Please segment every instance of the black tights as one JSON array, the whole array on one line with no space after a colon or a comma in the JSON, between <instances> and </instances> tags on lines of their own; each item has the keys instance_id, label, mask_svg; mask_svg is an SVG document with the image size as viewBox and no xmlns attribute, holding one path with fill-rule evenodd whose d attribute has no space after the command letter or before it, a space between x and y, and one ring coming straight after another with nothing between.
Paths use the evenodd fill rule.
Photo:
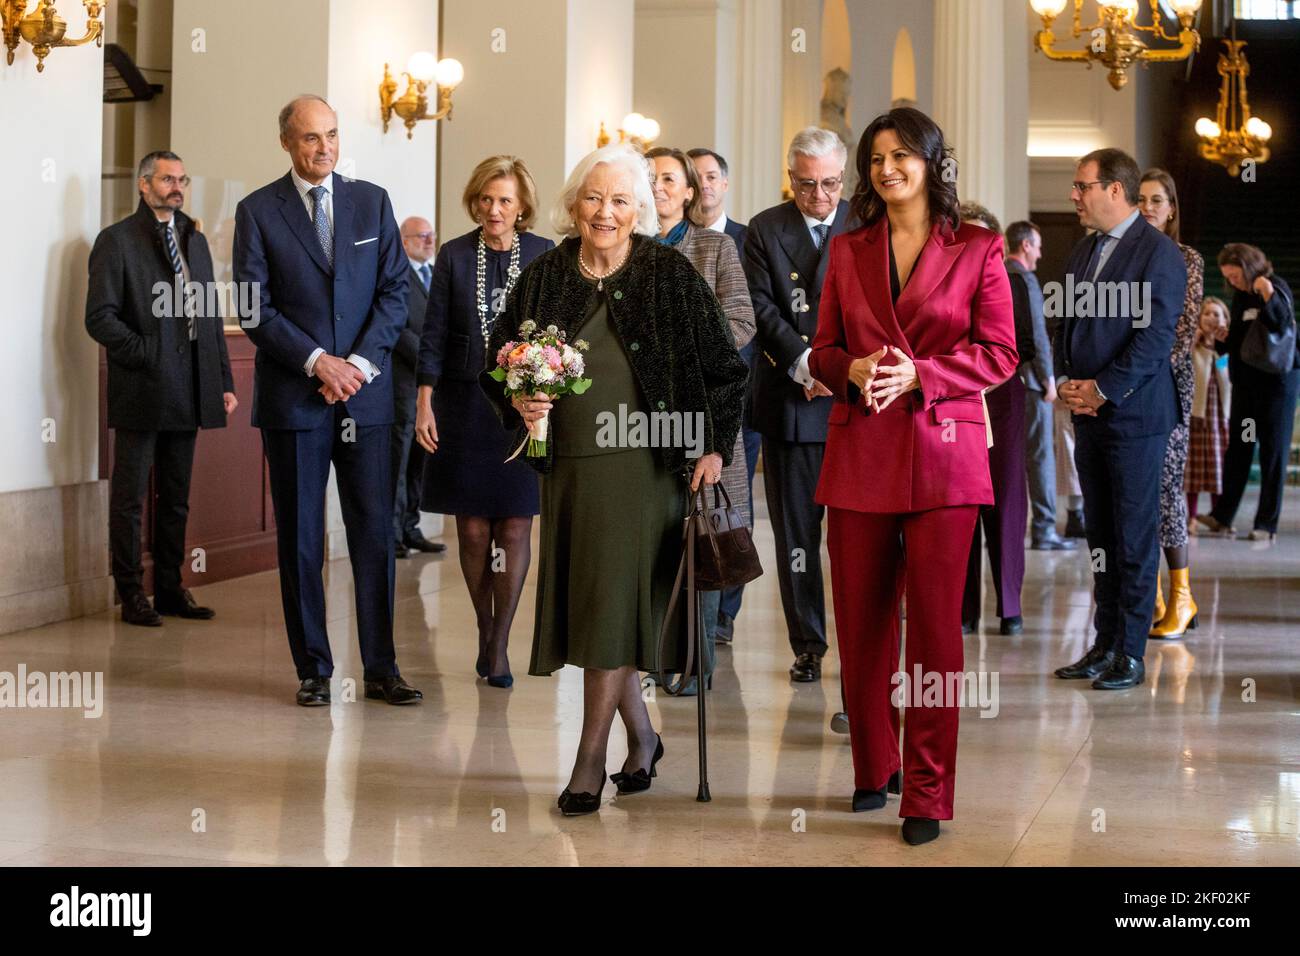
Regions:
<instances>
[{"instance_id":1,"label":"black tights","mask_svg":"<svg viewBox=\"0 0 1300 956\"><path fill-rule=\"evenodd\" d=\"M476 614L479 644L478 666L492 676L507 676L510 672L507 650L510 630L531 559L532 517L491 518L479 516L456 515L460 564Z\"/></svg>"},{"instance_id":2,"label":"black tights","mask_svg":"<svg viewBox=\"0 0 1300 956\"><path fill-rule=\"evenodd\" d=\"M599 793L604 780L609 732L616 712L622 717L627 733L629 753L622 769L626 772L649 768L655 749L656 737L642 693L640 674L633 664L610 670L584 668L584 705L583 724L578 751L568 788L575 792Z\"/></svg>"}]
</instances>

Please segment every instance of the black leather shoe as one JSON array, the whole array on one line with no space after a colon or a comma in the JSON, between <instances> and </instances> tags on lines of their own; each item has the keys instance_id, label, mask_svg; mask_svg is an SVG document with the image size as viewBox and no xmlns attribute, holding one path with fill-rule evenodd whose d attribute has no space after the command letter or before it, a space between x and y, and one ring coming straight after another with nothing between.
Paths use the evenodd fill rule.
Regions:
<instances>
[{"instance_id":1,"label":"black leather shoe","mask_svg":"<svg viewBox=\"0 0 1300 956\"><path fill-rule=\"evenodd\" d=\"M1115 654L1108 669L1093 681L1092 688L1100 690L1115 690L1131 688L1144 682L1145 669L1143 660L1121 652Z\"/></svg>"},{"instance_id":2,"label":"black leather shoe","mask_svg":"<svg viewBox=\"0 0 1300 956\"><path fill-rule=\"evenodd\" d=\"M406 545L399 541L394 544L394 555L396 559L406 559L410 557L410 552Z\"/></svg>"},{"instance_id":3,"label":"black leather shoe","mask_svg":"<svg viewBox=\"0 0 1300 956\"><path fill-rule=\"evenodd\" d=\"M159 614L191 619L207 620L215 617L215 612L210 608L198 605L190 592L186 588L172 594L155 594L154 608Z\"/></svg>"},{"instance_id":4,"label":"black leather shoe","mask_svg":"<svg viewBox=\"0 0 1300 956\"><path fill-rule=\"evenodd\" d=\"M719 612L718 622L714 632L714 643L729 645L732 643L734 635L734 619L729 616Z\"/></svg>"},{"instance_id":5,"label":"black leather shoe","mask_svg":"<svg viewBox=\"0 0 1300 956\"><path fill-rule=\"evenodd\" d=\"M657 776L656 763L665 755L661 736L657 734L657 744L648 770L639 768L631 773L622 772L613 774L609 778L616 786L617 791L621 794L627 794L640 792L650 789L652 778Z\"/></svg>"},{"instance_id":6,"label":"black leather shoe","mask_svg":"<svg viewBox=\"0 0 1300 956\"><path fill-rule=\"evenodd\" d=\"M1043 551L1057 551L1076 550L1078 546L1077 542L1069 538L1062 538L1053 531L1049 536L1033 539L1031 549Z\"/></svg>"},{"instance_id":7,"label":"black leather shoe","mask_svg":"<svg viewBox=\"0 0 1300 956\"><path fill-rule=\"evenodd\" d=\"M910 845L916 846L933 841L940 835L940 828L939 821L934 819L918 817L906 817L902 825L901 832L902 838Z\"/></svg>"},{"instance_id":8,"label":"black leather shoe","mask_svg":"<svg viewBox=\"0 0 1300 956\"><path fill-rule=\"evenodd\" d=\"M1082 510L1068 510L1067 515L1067 520L1064 537L1069 538L1079 538L1081 539L1086 537L1086 529L1084 521L1084 515Z\"/></svg>"},{"instance_id":9,"label":"black leather shoe","mask_svg":"<svg viewBox=\"0 0 1300 956\"><path fill-rule=\"evenodd\" d=\"M839 734L848 734L850 730L849 725L849 719L847 714L843 712L837 712L832 717L830 723L830 728L832 732Z\"/></svg>"},{"instance_id":10,"label":"black leather shoe","mask_svg":"<svg viewBox=\"0 0 1300 956\"><path fill-rule=\"evenodd\" d=\"M1023 619L1021 615L1010 617L1001 617L1000 628L1001 635L1017 635L1023 633Z\"/></svg>"},{"instance_id":11,"label":"black leather shoe","mask_svg":"<svg viewBox=\"0 0 1300 956\"><path fill-rule=\"evenodd\" d=\"M814 682L820 680L821 672L821 658L817 655L807 652L798 655L789 670L791 680L798 682Z\"/></svg>"},{"instance_id":12,"label":"black leather shoe","mask_svg":"<svg viewBox=\"0 0 1300 956\"><path fill-rule=\"evenodd\" d=\"M416 703L422 700L422 693L408 684L401 676L397 675L376 681L366 680L364 694L367 699L381 699L390 704L397 705Z\"/></svg>"},{"instance_id":13,"label":"black leather shoe","mask_svg":"<svg viewBox=\"0 0 1300 956\"><path fill-rule=\"evenodd\" d=\"M296 697L296 703L302 706L325 706L331 703L330 691L330 678L314 677L301 680Z\"/></svg>"},{"instance_id":14,"label":"black leather shoe","mask_svg":"<svg viewBox=\"0 0 1300 956\"><path fill-rule=\"evenodd\" d=\"M418 532L407 536L403 543L410 551L417 551L425 553L438 553L445 552L447 548L445 544L438 542L430 542L422 533Z\"/></svg>"},{"instance_id":15,"label":"black leather shoe","mask_svg":"<svg viewBox=\"0 0 1300 956\"><path fill-rule=\"evenodd\" d=\"M979 629L979 618L973 618L962 620L962 635L969 635L978 633Z\"/></svg>"},{"instance_id":16,"label":"black leather shoe","mask_svg":"<svg viewBox=\"0 0 1300 956\"><path fill-rule=\"evenodd\" d=\"M878 789L858 789L854 791L852 802L852 811L856 813L878 809L885 806L887 801L887 793L901 794L901 770L894 772L889 778L884 786Z\"/></svg>"},{"instance_id":17,"label":"black leather shoe","mask_svg":"<svg viewBox=\"0 0 1300 956\"><path fill-rule=\"evenodd\" d=\"M600 789L594 794L588 792L572 793L567 787L560 795L557 802L558 807L565 816L573 816L589 814L599 809L605 780L603 774Z\"/></svg>"},{"instance_id":18,"label":"black leather shoe","mask_svg":"<svg viewBox=\"0 0 1300 956\"><path fill-rule=\"evenodd\" d=\"M1057 669L1054 673L1057 678L1066 679L1095 679L1108 669L1114 656L1113 651L1103 651L1095 644L1082 658L1070 665Z\"/></svg>"},{"instance_id":19,"label":"black leather shoe","mask_svg":"<svg viewBox=\"0 0 1300 956\"><path fill-rule=\"evenodd\" d=\"M123 598L121 608L121 619L126 623L139 626L160 627L164 622L143 592L136 592Z\"/></svg>"}]
</instances>

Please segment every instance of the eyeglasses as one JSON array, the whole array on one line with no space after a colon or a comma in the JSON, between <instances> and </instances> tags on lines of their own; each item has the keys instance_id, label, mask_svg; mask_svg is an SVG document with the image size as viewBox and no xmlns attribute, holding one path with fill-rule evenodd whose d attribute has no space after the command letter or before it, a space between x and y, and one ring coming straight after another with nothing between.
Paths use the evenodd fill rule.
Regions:
<instances>
[{"instance_id":1,"label":"eyeglasses","mask_svg":"<svg viewBox=\"0 0 1300 956\"><path fill-rule=\"evenodd\" d=\"M810 179L800 180L794 180L793 184L796 191L801 195L813 195L819 187L829 196L839 190L843 182L843 176L830 178L819 181Z\"/></svg>"},{"instance_id":2,"label":"eyeglasses","mask_svg":"<svg viewBox=\"0 0 1300 956\"><path fill-rule=\"evenodd\" d=\"M404 234L402 238L416 238L425 242L432 241L435 237L437 233L430 231L416 233Z\"/></svg>"},{"instance_id":3,"label":"eyeglasses","mask_svg":"<svg viewBox=\"0 0 1300 956\"><path fill-rule=\"evenodd\" d=\"M170 175L161 177L153 177L155 181L161 181L166 188L173 188L178 185L186 189L191 183L191 179L187 174L178 178Z\"/></svg>"},{"instance_id":4,"label":"eyeglasses","mask_svg":"<svg viewBox=\"0 0 1300 956\"><path fill-rule=\"evenodd\" d=\"M1087 192L1089 188L1095 185L1105 184L1113 182L1115 180L1100 180L1088 182L1071 182L1071 192L1079 192L1081 195Z\"/></svg>"}]
</instances>

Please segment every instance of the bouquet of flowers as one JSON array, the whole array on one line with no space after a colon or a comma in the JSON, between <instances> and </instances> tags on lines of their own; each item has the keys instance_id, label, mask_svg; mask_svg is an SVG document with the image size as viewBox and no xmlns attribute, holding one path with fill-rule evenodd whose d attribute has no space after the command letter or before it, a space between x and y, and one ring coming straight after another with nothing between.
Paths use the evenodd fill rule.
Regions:
<instances>
[{"instance_id":1,"label":"bouquet of flowers","mask_svg":"<svg viewBox=\"0 0 1300 956\"><path fill-rule=\"evenodd\" d=\"M591 384L591 379L583 377L585 368L582 352L587 350L589 344L580 338L571 345L567 343L565 333L552 324L539 332L535 322L526 319L519 327L517 339L506 343L496 354L496 368L489 373L494 380L504 383L506 397L525 396L540 392L552 397L569 394L583 394ZM549 417L544 417L528 427L527 457L545 457ZM518 455L520 448L511 457Z\"/></svg>"}]
</instances>

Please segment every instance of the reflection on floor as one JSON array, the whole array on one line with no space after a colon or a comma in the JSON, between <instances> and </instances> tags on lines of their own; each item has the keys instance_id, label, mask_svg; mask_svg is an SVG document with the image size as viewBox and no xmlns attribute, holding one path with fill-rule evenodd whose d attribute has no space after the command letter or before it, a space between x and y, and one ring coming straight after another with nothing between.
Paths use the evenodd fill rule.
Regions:
<instances>
[{"instance_id":1,"label":"reflection on floor","mask_svg":"<svg viewBox=\"0 0 1300 956\"><path fill-rule=\"evenodd\" d=\"M1201 625L1187 640L1150 643L1145 687L1111 694L1051 678L1051 669L1080 655L1089 631L1089 587L1083 555L1029 552L1023 635L1003 638L989 607L983 635L966 638L966 667L998 673L998 712L989 720L968 709L962 719L955 819L933 845L911 849L898 838L897 797L882 812L850 814L852 782L847 738L827 731L840 694L833 651L820 684L792 685L775 577L770 573L748 588L733 648L720 650L710 714L711 804L696 803L695 703L662 697L650 706L668 751L650 792L607 800L598 815L566 820L553 807L575 751L581 713L581 673L571 668L550 679L526 677L534 589L531 576L514 632L515 688L497 691L474 679L474 621L454 552L398 562L398 662L427 699L414 709L343 700L342 677L360 678L347 562L328 569L328 598L337 671L331 708L299 709L274 572L197 590L219 613L215 622L167 622L162 631L124 626L110 613L0 638L0 672L103 671L106 700L98 720L71 709L0 709L0 864L871 864L1300 864L1300 642L1300 502L1293 501L1276 544L1193 538L1192 578ZM613 772L626 755L621 727L616 725L608 760ZM773 536L760 506L759 543L770 566Z\"/></svg>"}]
</instances>

